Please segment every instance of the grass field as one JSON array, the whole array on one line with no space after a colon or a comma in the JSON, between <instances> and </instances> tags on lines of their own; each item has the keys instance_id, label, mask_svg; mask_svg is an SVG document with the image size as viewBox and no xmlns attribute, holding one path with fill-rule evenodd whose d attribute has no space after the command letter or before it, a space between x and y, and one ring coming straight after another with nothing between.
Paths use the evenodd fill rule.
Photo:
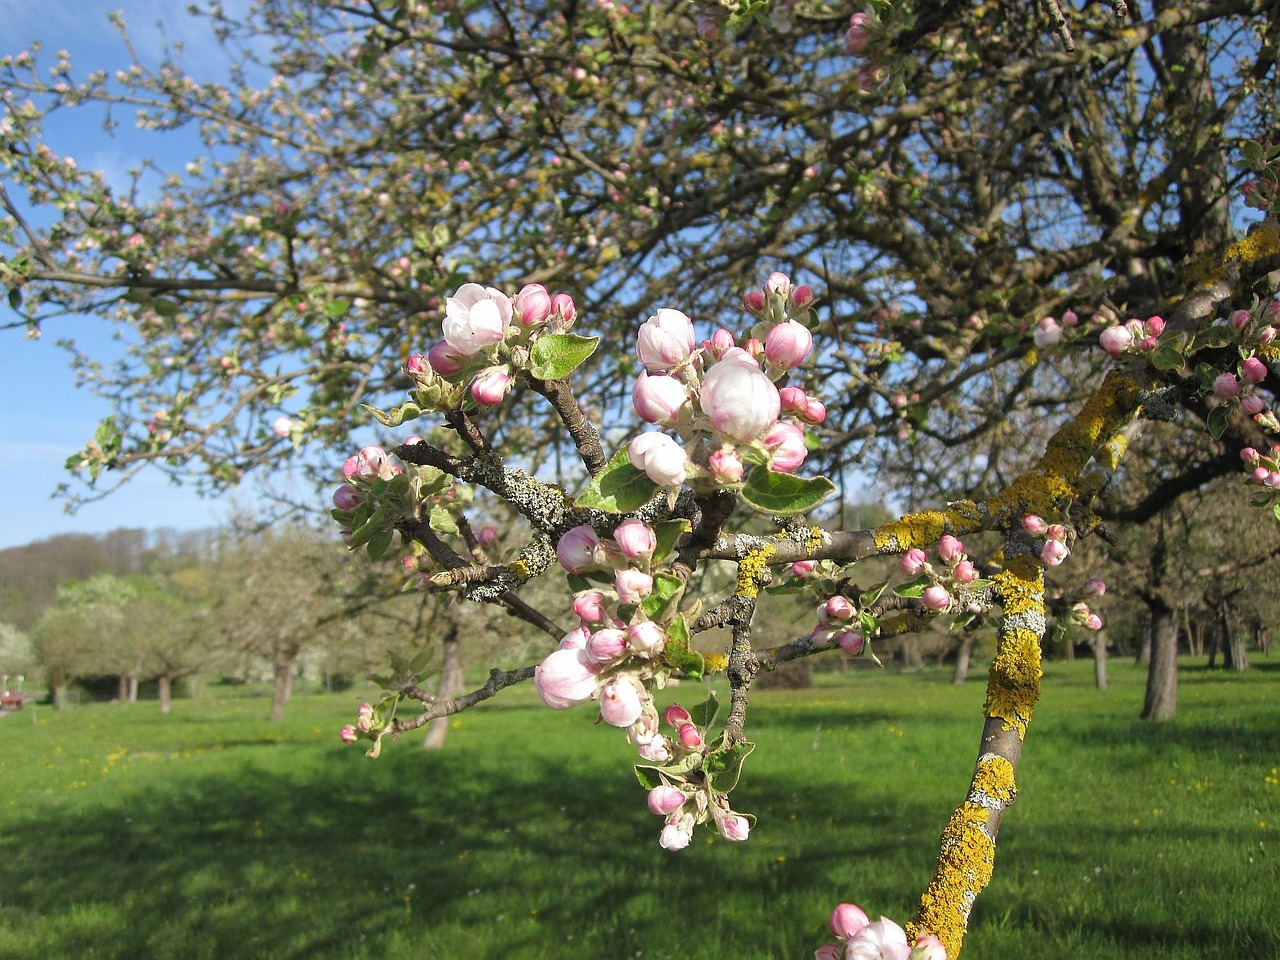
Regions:
<instances>
[{"instance_id":1,"label":"grass field","mask_svg":"<svg viewBox=\"0 0 1280 960\"><path fill-rule=\"evenodd\" d=\"M976 749L983 689L981 677L957 689L938 671L909 675L864 672L824 676L812 691L761 693L753 702L751 725L757 744L734 803L760 818L748 843L701 842L676 855L657 847L658 825L630 773L631 753L618 730L594 726L586 709L558 714L531 704L527 690L456 718L446 750L429 754L404 741L373 762L338 743L337 728L352 716L359 694L297 698L283 724L268 724L265 700L179 700L168 718L150 704L27 711L0 720L0 958L463 958L805 960L825 938L825 914L841 898L905 921L932 869L938 833L965 789ZM1112 690L1093 690L1089 663L1050 664L1041 706L1028 738L1018 803L1005 818L993 884L975 906L966 958L1219 958L1273 960L1280 956L1280 664L1263 663L1248 674L1229 676L1184 663L1177 720L1158 727L1136 720L1144 675L1128 662L1112 662ZM686 685L682 703L702 698Z\"/></svg>"}]
</instances>

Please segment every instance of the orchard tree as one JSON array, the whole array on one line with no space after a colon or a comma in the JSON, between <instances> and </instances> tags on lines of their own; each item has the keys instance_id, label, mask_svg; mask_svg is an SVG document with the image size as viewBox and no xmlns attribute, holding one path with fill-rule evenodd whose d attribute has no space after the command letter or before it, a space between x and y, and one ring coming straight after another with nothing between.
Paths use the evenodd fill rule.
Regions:
<instances>
[{"instance_id":1,"label":"orchard tree","mask_svg":"<svg viewBox=\"0 0 1280 960\"><path fill-rule=\"evenodd\" d=\"M1040 645L1050 624L1044 579L1091 530L1141 417L1187 416L1221 442L1213 473L1252 479L1268 508L1280 476L1271 438L1280 233L1266 220L1241 237L1234 188L1264 213L1274 204L1276 5L1259 0L1062 7L1058 3L734 6L531 4L301 3L261 0L242 18L207 9L236 64L228 85L187 78L178 60L86 77L26 53L6 61L6 282L30 332L66 311L103 313L125 329L132 353L120 368L80 367L118 409L72 465L89 478L151 464L219 488L301 456L314 466L374 418L389 431L428 417L393 453L371 443L347 458L333 506L352 547L430 557L427 586L498 605L559 644L537 664L493 670L483 687L451 698L425 692L416 659L394 665L383 700L363 707L342 737L371 747L530 679L551 708L597 703L602 720L626 730L666 849L685 847L700 824L742 842L753 826L730 798L753 746L747 736L751 683L762 670L837 647L863 656L932 622L993 623L997 638L974 777L943 834L937 870L906 930L842 903L820 957L958 957L973 900L986 886L1040 684ZM49 111L97 106L136 111L143 127L199 130L203 156L162 176L157 199L145 170L122 192L43 139ZM864 530L840 530L806 517L835 487L821 475L938 450L947 491L958 473L977 478L965 496ZM461 517L471 487L509 504L524 522L498 562L473 556ZM775 579L808 595L816 614L800 637L761 636L754 615ZM715 699L657 712L652 694L670 679L725 673L731 698L722 724ZM521 596L532 580L558 569L570 577L561 610L544 611ZM701 569L728 564L728 589L700 595ZM870 582L859 562L896 557L898 576ZM698 634L727 629L728 651L698 651ZM749 512L780 518L764 536L742 525ZM1088 623L1097 613L1074 602L1061 615ZM1033 417L1045 438L1008 432Z\"/></svg>"}]
</instances>

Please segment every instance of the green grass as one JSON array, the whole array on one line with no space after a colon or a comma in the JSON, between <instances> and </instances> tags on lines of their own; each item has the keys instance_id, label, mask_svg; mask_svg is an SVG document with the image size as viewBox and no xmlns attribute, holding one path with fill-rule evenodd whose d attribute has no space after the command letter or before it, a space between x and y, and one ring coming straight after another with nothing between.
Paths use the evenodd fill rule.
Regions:
<instances>
[{"instance_id":1,"label":"green grass","mask_svg":"<svg viewBox=\"0 0 1280 960\"><path fill-rule=\"evenodd\" d=\"M360 696L299 697L282 725L266 723L264 700L179 701L167 719L146 704L17 714L0 723L0 958L530 958L804 960L824 939L825 914L841 898L904 921L932 870L938 833L963 793L976 754L982 678L955 689L939 671L908 675L863 672L824 677L813 691L761 693L752 703L751 726L758 745L734 802L760 819L747 844L702 843L673 855L656 846L658 827L629 771L632 756L618 730L594 726L586 709L558 714L530 704L528 691L457 717L446 751L428 754L403 741L374 762L336 740ZM1233 677L1183 665L1178 719L1158 727L1136 720L1144 677L1131 663L1114 662L1110 692L1093 690L1088 663L1052 664L1024 758L1019 802L1004 819L995 879L974 910L966 958L1280 958L1280 869L1276 855L1280 810L1280 672L1266 667ZM684 702L702 698L685 686Z\"/></svg>"}]
</instances>

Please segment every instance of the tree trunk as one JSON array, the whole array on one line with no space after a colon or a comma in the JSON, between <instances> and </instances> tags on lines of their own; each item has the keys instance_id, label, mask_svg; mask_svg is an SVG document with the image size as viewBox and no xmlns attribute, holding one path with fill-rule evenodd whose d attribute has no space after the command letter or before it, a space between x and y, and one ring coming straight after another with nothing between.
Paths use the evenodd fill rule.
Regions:
<instances>
[{"instance_id":1,"label":"tree trunk","mask_svg":"<svg viewBox=\"0 0 1280 960\"><path fill-rule=\"evenodd\" d=\"M121 674L118 678L118 686L116 699L116 703L127 702L128 682L126 675Z\"/></svg>"},{"instance_id":2,"label":"tree trunk","mask_svg":"<svg viewBox=\"0 0 1280 960\"><path fill-rule=\"evenodd\" d=\"M957 653L957 658L952 680L953 685L961 685L966 682L970 664L971 653L974 640L972 634L966 633Z\"/></svg>"},{"instance_id":3,"label":"tree trunk","mask_svg":"<svg viewBox=\"0 0 1280 960\"><path fill-rule=\"evenodd\" d=\"M1224 600L1220 607L1220 619L1223 638L1224 667L1235 672L1243 672L1248 670L1246 647L1243 630L1235 629L1231 621L1229 604Z\"/></svg>"},{"instance_id":4,"label":"tree trunk","mask_svg":"<svg viewBox=\"0 0 1280 960\"><path fill-rule=\"evenodd\" d=\"M1094 634L1093 646L1095 663L1095 681L1097 689L1106 690L1108 685L1107 674L1107 638L1104 631L1099 631Z\"/></svg>"},{"instance_id":5,"label":"tree trunk","mask_svg":"<svg viewBox=\"0 0 1280 960\"><path fill-rule=\"evenodd\" d=\"M52 693L53 699L53 706L55 710L63 710L66 704L67 690L67 682L64 680L55 680L53 683L53 689Z\"/></svg>"},{"instance_id":6,"label":"tree trunk","mask_svg":"<svg viewBox=\"0 0 1280 960\"><path fill-rule=\"evenodd\" d=\"M452 626L444 638L441 665L441 671L437 687L437 697L441 699L450 699L461 693L463 682L463 667L461 653L460 631ZM428 724L423 744L423 750L439 749L443 747L448 731L449 717L439 717Z\"/></svg>"},{"instance_id":7,"label":"tree trunk","mask_svg":"<svg viewBox=\"0 0 1280 960\"><path fill-rule=\"evenodd\" d=\"M127 702L131 704L136 704L138 697L139 679L137 674L132 674L127 678L128 682L127 687Z\"/></svg>"},{"instance_id":8,"label":"tree trunk","mask_svg":"<svg viewBox=\"0 0 1280 960\"><path fill-rule=\"evenodd\" d=\"M1152 657L1152 641L1153 625L1149 620L1144 631L1142 640L1136 653L1135 663L1139 665L1150 665Z\"/></svg>"},{"instance_id":9,"label":"tree trunk","mask_svg":"<svg viewBox=\"0 0 1280 960\"><path fill-rule=\"evenodd\" d=\"M172 679L168 674L163 674L158 677L158 686L159 708L161 714L166 715L171 712L172 694Z\"/></svg>"},{"instance_id":10,"label":"tree trunk","mask_svg":"<svg viewBox=\"0 0 1280 960\"><path fill-rule=\"evenodd\" d=\"M1177 631L1173 611L1157 598L1150 598L1152 647L1148 673L1142 718L1157 721L1171 719L1176 712L1177 685Z\"/></svg>"},{"instance_id":11,"label":"tree trunk","mask_svg":"<svg viewBox=\"0 0 1280 960\"><path fill-rule=\"evenodd\" d=\"M274 722L283 720L286 704L290 698L294 668L296 656L285 659L278 659L275 663L273 669L273 692L270 716L270 720Z\"/></svg>"}]
</instances>

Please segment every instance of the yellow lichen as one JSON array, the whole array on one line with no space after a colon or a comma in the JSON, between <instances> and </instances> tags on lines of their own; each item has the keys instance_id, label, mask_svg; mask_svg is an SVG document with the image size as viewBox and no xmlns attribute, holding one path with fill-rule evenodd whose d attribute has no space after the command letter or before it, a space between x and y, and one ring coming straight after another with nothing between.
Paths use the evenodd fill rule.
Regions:
<instances>
[{"instance_id":1,"label":"yellow lichen","mask_svg":"<svg viewBox=\"0 0 1280 960\"><path fill-rule=\"evenodd\" d=\"M928 546L937 542L944 534L959 535L973 532L981 528L976 505L968 501L953 504L948 511L928 511L908 515L879 527L872 532L877 550L882 553L904 552L912 548Z\"/></svg>"},{"instance_id":2,"label":"yellow lichen","mask_svg":"<svg viewBox=\"0 0 1280 960\"><path fill-rule=\"evenodd\" d=\"M1039 682L1042 675L1040 656L1040 635L1033 626L1043 629L1044 619L1043 592L1043 570L1032 558L1021 556L1012 559L1005 569L996 574L993 585L1004 611L1004 618L999 632L996 655L990 665L985 711L988 716L1002 720L1006 729L1015 730L1020 739L1024 737L1039 694Z\"/></svg>"},{"instance_id":3,"label":"yellow lichen","mask_svg":"<svg viewBox=\"0 0 1280 960\"><path fill-rule=\"evenodd\" d=\"M708 674L719 673L725 671L728 665L728 657L723 654L706 654L704 657L704 673Z\"/></svg>"},{"instance_id":4,"label":"yellow lichen","mask_svg":"<svg viewBox=\"0 0 1280 960\"><path fill-rule=\"evenodd\" d=\"M506 567L522 581L527 581L531 576L529 568L525 561L518 559L514 559Z\"/></svg>"},{"instance_id":5,"label":"yellow lichen","mask_svg":"<svg viewBox=\"0 0 1280 960\"><path fill-rule=\"evenodd\" d=\"M985 831L988 820L988 812L976 803L966 802L956 810L942 835L941 850L935 874L920 900L916 916L906 928L910 941L926 933L937 937L943 944L950 958L959 957L966 930L969 910L974 900L990 881L994 864L995 844Z\"/></svg>"},{"instance_id":6,"label":"yellow lichen","mask_svg":"<svg viewBox=\"0 0 1280 960\"><path fill-rule=\"evenodd\" d=\"M769 560L777 550L774 546L766 544L751 551L739 561L735 591L738 596L750 599L756 598L763 583Z\"/></svg>"},{"instance_id":7,"label":"yellow lichen","mask_svg":"<svg viewBox=\"0 0 1280 960\"><path fill-rule=\"evenodd\" d=\"M1209 285L1225 277L1228 264L1239 262L1252 263L1280 252L1280 231L1270 224L1260 224L1251 231L1249 235L1229 247L1221 256L1209 258L1188 270L1185 276L1190 285Z\"/></svg>"},{"instance_id":8,"label":"yellow lichen","mask_svg":"<svg viewBox=\"0 0 1280 960\"><path fill-rule=\"evenodd\" d=\"M1016 786L1013 765L1007 758L992 755L979 760L971 785L971 798L978 803L978 796L989 798L1007 806L1016 800Z\"/></svg>"}]
</instances>

